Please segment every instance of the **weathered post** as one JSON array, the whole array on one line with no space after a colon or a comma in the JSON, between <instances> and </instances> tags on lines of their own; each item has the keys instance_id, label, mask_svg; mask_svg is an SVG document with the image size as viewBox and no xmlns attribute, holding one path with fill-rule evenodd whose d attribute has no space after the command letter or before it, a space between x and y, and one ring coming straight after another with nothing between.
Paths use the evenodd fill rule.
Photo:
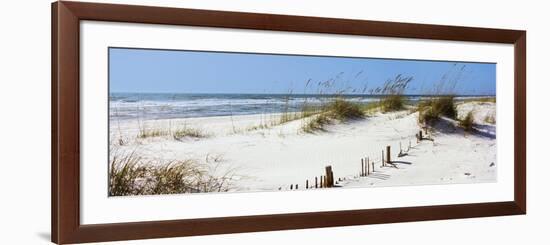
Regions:
<instances>
[{"instance_id":1,"label":"weathered post","mask_svg":"<svg viewBox=\"0 0 550 245\"><path fill-rule=\"evenodd\" d=\"M364 158L365 162L364 171L366 177L368 174L368 158Z\"/></svg>"},{"instance_id":2,"label":"weathered post","mask_svg":"<svg viewBox=\"0 0 550 245\"><path fill-rule=\"evenodd\" d=\"M367 170L367 165L366 167L367 163L365 159L366 158L363 158L363 161L365 161L365 165L363 167L364 176L367 176L368 175Z\"/></svg>"},{"instance_id":3,"label":"weathered post","mask_svg":"<svg viewBox=\"0 0 550 245\"><path fill-rule=\"evenodd\" d=\"M369 162L368 158L368 157L363 159L365 159L365 167L364 165L365 172L365 176L368 176L369 172L368 167L368 160Z\"/></svg>"},{"instance_id":4,"label":"weathered post","mask_svg":"<svg viewBox=\"0 0 550 245\"><path fill-rule=\"evenodd\" d=\"M323 182L324 178L323 176L320 176L320 188L323 188L324 186L324 180Z\"/></svg>"},{"instance_id":5,"label":"weathered post","mask_svg":"<svg viewBox=\"0 0 550 245\"><path fill-rule=\"evenodd\" d=\"M382 149L382 161L381 159L382 164L381 165L382 167L385 166L384 156L384 152Z\"/></svg>"},{"instance_id":6,"label":"weathered post","mask_svg":"<svg viewBox=\"0 0 550 245\"><path fill-rule=\"evenodd\" d=\"M298 190L298 184L296 184L295 187L296 190Z\"/></svg>"},{"instance_id":7,"label":"weathered post","mask_svg":"<svg viewBox=\"0 0 550 245\"><path fill-rule=\"evenodd\" d=\"M387 163L391 163L391 153L390 148L391 150L390 146L387 146L386 149L386 161Z\"/></svg>"},{"instance_id":8,"label":"weathered post","mask_svg":"<svg viewBox=\"0 0 550 245\"><path fill-rule=\"evenodd\" d=\"M309 188L309 184L307 179L306 178L306 183L305 188L308 189Z\"/></svg>"},{"instance_id":9,"label":"weathered post","mask_svg":"<svg viewBox=\"0 0 550 245\"><path fill-rule=\"evenodd\" d=\"M334 175L331 167L330 175L331 177L330 176L331 180L331 187L334 187L335 183Z\"/></svg>"},{"instance_id":10,"label":"weathered post","mask_svg":"<svg viewBox=\"0 0 550 245\"><path fill-rule=\"evenodd\" d=\"M293 190L293 184L290 185L290 190Z\"/></svg>"},{"instance_id":11,"label":"weathered post","mask_svg":"<svg viewBox=\"0 0 550 245\"><path fill-rule=\"evenodd\" d=\"M373 169L375 169L374 166L374 160L372 163L372 172L376 171Z\"/></svg>"},{"instance_id":12,"label":"weathered post","mask_svg":"<svg viewBox=\"0 0 550 245\"><path fill-rule=\"evenodd\" d=\"M422 130L420 130L418 135L418 139L420 142L423 138L423 135Z\"/></svg>"},{"instance_id":13,"label":"weathered post","mask_svg":"<svg viewBox=\"0 0 550 245\"><path fill-rule=\"evenodd\" d=\"M361 175L359 176L364 176L364 160L365 159L361 158Z\"/></svg>"},{"instance_id":14,"label":"weathered post","mask_svg":"<svg viewBox=\"0 0 550 245\"><path fill-rule=\"evenodd\" d=\"M328 184L326 184L328 188L333 187L334 183L333 178L332 167L329 165L328 167L327 165L325 169L326 173L326 179L327 177L326 182Z\"/></svg>"}]
</instances>

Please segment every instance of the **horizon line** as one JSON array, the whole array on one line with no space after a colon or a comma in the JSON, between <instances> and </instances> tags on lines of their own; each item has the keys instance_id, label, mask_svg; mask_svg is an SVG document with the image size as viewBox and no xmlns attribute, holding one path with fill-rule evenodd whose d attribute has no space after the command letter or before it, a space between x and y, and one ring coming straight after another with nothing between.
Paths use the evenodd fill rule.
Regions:
<instances>
[{"instance_id":1,"label":"horizon line","mask_svg":"<svg viewBox=\"0 0 550 245\"><path fill-rule=\"evenodd\" d=\"M333 93L329 94L307 93L261 93L263 92L255 93L236 93L228 92L224 93L210 92L140 92L118 91L109 91L109 94L117 93L138 94L182 94L195 95L199 94L208 95L333 95L356 96L361 96L359 95L368 96L386 96L386 94L376 94L354 93L347 93L341 94ZM449 95L458 96L487 96L496 97L496 94L462 94L445 93L441 94L400 94L406 96L451 96Z\"/></svg>"}]
</instances>

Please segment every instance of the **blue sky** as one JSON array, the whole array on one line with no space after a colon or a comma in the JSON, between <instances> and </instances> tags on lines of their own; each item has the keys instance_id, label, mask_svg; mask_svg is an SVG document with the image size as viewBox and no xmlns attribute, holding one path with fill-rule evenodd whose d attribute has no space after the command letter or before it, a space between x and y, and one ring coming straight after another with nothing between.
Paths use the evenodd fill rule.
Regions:
<instances>
[{"instance_id":1,"label":"blue sky","mask_svg":"<svg viewBox=\"0 0 550 245\"><path fill-rule=\"evenodd\" d=\"M496 91L496 65L489 63L477 63L434 61L352 58L317 56L283 55L187 51L110 48L109 57L109 80L110 92L169 93L286 93L290 91L294 93L317 93L319 89L319 82L330 80L334 81L332 90L347 88L348 93L363 93L381 86L386 81L400 75L413 77L404 94L433 94L442 80L444 85L442 92L451 92L458 95L494 95Z\"/></svg>"}]
</instances>

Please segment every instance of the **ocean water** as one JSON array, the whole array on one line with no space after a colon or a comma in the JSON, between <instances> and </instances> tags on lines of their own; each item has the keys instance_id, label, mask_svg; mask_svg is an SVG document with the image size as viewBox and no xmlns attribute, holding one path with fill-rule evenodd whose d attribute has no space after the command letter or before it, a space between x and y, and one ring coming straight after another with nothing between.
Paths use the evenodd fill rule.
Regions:
<instances>
[{"instance_id":1,"label":"ocean water","mask_svg":"<svg viewBox=\"0 0 550 245\"><path fill-rule=\"evenodd\" d=\"M163 93L111 93L109 96L109 112L110 120L151 119L189 118L202 117L275 113L286 111L299 111L302 106L306 103L311 106L320 105L335 97L330 95L280 94L203 94ZM346 99L355 102L365 104L371 103L379 100L380 96L376 95L361 95L343 95ZM410 101L417 101L423 97L415 95L407 96Z\"/></svg>"}]
</instances>

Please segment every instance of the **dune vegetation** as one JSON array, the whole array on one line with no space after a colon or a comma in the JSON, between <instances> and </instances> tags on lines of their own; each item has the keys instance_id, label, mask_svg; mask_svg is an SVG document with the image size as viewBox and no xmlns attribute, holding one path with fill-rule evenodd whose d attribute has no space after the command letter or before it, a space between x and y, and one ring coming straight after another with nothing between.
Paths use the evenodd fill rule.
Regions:
<instances>
[{"instance_id":1,"label":"dune vegetation","mask_svg":"<svg viewBox=\"0 0 550 245\"><path fill-rule=\"evenodd\" d=\"M148 160L138 155L135 151L125 154L114 149L111 153L111 159L109 165L109 196L142 195L174 194L185 193L212 192L221 192L228 191L231 186L231 182L233 171L231 169L222 174L217 174L205 165L199 163L195 160L190 159L180 160L170 160L166 161L160 160ZM217 160L215 165L219 165L220 160Z\"/></svg>"},{"instance_id":2,"label":"dune vegetation","mask_svg":"<svg viewBox=\"0 0 550 245\"><path fill-rule=\"evenodd\" d=\"M404 77L400 74L393 79L387 80L381 88L380 93L382 97L380 101L380 105L384 112L399 111L405 109L406 100L403 94L408 85L413 79L413 77Z\"/></svg>"},{"instance_id":3,"label":"dune vegetation","mask_svg":"<svg viewBox=\"0 0 550 245\"><path fill-rule=\"evenodd\" d=\"M456 119L457 115L457 111L454 96L450 95L443 96L439 96L432 98L419 102L417 108L419 112L419 122L424 124L431 125L437 121L441 116L444 116L451 119Z\"/></svg>"},{"instance_id":4,"label":"dune vegetation","mask_svg":"<svg viewBox=\"0 0 550 245\"><path fill-rule=\"evenodd\" d=\"M469 111L465 117L459 120L459 126L463 128L466 131L471 131L473 130L474 122L474 116L472 111Z\"/></svg>"}]
</instances>

